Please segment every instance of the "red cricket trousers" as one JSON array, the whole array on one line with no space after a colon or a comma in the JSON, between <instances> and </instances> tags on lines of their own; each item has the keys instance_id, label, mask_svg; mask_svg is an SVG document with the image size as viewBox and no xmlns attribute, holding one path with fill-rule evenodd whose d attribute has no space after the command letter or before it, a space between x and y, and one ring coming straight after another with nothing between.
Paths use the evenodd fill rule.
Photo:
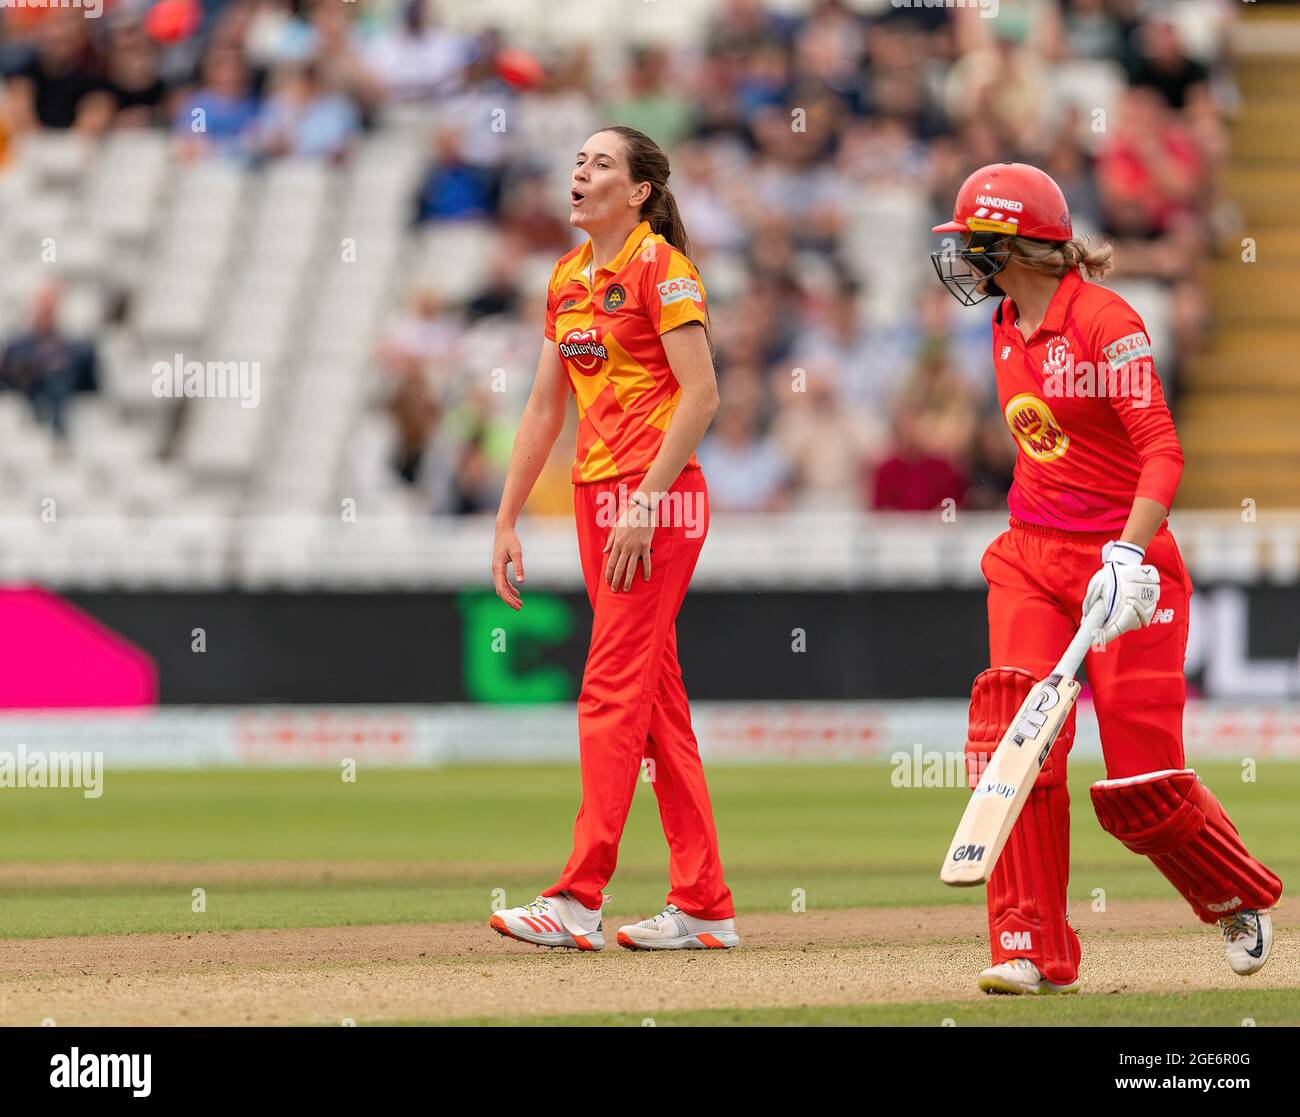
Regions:
<instances>
[{"instance_id":1,"label":"red cricket trousers","mask_svg":"<svg viewBox=\"0 0 1300 1117\"><path fill-rule=\"evenodd\" d=\"M1167 523L1157 531L1146 551L1145 562L1155 566L1160 576L1161 594L1155 619L1148 627L1127 633L1102 651L1089 652L1085 668L1098 722L1107 775L1111 779L1183 767L1182 720L1186 689L1183 665L1187 646L1191 581ZM989 586L990 665L1021 667L1039 679L1050 671L1080 624L1083 596L1092 575L1101 567L1101 547L1119 533L1085 533L1058 531L1013 521L1011 528L989 546L981 566Z\"/></svg>"},{"instance_id":2,"label":"red cricket trousers","mask_svg":"<svg viewBox=\"0 0 1300 1117\"><path fill-rule=\"evenodd\" d=\"M583 574L594 615L592 634L577 710L583 799L574 824L574 849L558 882L543 894L566 892L590 909L601 906L604 888L616 869L618 847L644 758L652 762L649 769L669 850L670 902L694 917L713 920L733 917L732 895L724 882L710 800L677 656L675 622L707 533L709 519L707 489L700 469L686 468L660 503L652 547L650 581L638 564L631 591L613 591L605 580L605 543L628 496L636 489L640 476L574 485L575 515Z\"/></svg>"}]
</instances>

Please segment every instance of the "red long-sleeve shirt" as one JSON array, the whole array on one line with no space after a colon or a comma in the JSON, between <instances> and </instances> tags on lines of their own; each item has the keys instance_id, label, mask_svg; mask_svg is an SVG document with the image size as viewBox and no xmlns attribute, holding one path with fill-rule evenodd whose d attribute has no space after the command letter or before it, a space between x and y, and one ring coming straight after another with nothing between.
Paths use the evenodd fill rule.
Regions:
<instances>
[{"instance_id":1,"label":"red long-sleeve shirt","mask_svg":"<svg viewBox=\"0 0 1300 1117\"><path fill-rule=\"evenodd\" d=\"M1096 532L1119 529L1126 523L1135 496L1145 496L1171 507L1183 466L1181 446L1155 370L1150 341L1140 317L1119 295L1070 272L1063 278L1038 329L1026 340L1016 325L1018 312L1013 301L1005 297L995 313L993 323L994 358L999 401L1019 449L1008 505L1013 516L1027 522L1067 530Z\"/></svg>"}]
</instances>

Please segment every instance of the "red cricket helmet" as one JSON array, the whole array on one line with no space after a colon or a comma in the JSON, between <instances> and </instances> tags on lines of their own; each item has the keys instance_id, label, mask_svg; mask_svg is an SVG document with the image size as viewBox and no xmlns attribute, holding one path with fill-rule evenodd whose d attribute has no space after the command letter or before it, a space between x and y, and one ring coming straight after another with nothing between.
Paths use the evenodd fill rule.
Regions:
<instances>
[{"instance_id":1,"label":"red cricket helmet","mask_svg":"<svg viewBox=\"0 0 1300 1117\"><path fill-rule=\"evenodd\" d=\"M997 292L996 283L989 282L1005 265L1011 251L1009 237L1019 236L1050 241L1069 241L1073 235L1067 201L1056 182L1041 169L1022 163L997 163L978 169L965 180L957 193L952 221L933 227L932 232L970 234L964 246L930 254L940 280L964 305L972 305ZM968 265L967 273L955 270L953 265L958 259Z\"/></svg>"}]
</instances>

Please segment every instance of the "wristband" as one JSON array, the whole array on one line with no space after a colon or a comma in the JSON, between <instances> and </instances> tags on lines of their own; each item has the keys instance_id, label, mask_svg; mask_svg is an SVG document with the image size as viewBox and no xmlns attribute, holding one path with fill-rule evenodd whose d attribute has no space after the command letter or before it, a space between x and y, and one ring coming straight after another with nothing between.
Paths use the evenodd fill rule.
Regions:
<instances>
[{"instance_id":1,"label":"wristband","mask_svg":"<svg viewBox=\"0 0 1300 1117\"><path fill-rule=\"evenodd\" d=\"M1110 541L1103 547L1102 558L1104 563L1112 562L1123 565L1141 565L1145 556L1145 550L1136 544L1123 541Z\"/></svg>"}]
</instances>

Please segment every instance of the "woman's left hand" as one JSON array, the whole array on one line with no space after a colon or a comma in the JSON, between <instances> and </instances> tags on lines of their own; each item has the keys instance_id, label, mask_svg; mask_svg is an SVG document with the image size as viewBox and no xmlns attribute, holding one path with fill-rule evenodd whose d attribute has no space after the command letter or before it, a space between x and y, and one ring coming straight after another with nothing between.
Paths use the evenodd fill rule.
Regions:
<instances>
[{"instance_id":1,"label":"woman's left hand","mask_svg":"<svg viewBox=\"0 0 1300 1117\"><path fill-rule=\"evenodd\" d=\"M604 550L608 557L604 578L614 592L630 590L638 561L643 564L644 580L649 581L651 574L651 547L654 529L654 517L652 512L634 499L629 499L607 541Z\"/></svg>"}]
</instances>

